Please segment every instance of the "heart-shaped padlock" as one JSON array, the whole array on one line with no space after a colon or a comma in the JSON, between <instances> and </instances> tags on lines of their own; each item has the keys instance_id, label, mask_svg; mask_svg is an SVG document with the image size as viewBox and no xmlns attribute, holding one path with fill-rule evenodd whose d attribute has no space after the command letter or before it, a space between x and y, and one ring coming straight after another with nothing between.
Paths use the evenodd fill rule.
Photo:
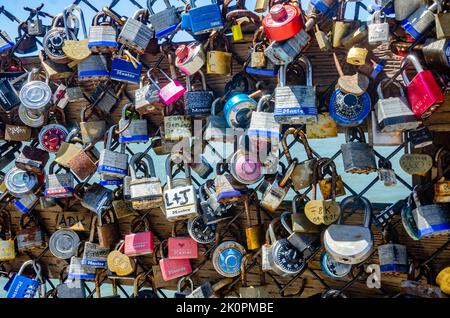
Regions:
<instances>
[{"instance_id":1,"label":"heart-shaped padlock","mask_svg":"<svg viewBox=\"0 0 450 318\"><path fill-rule=\"evenodd\" d=\"M129 257L122 252L124 247L124 242L120 242L114 251L111 251L108 256L107 259L108 268L119 276L127 276L133 273L136 269L136 265L134 261Z\"/></svg>"}]
</instances>

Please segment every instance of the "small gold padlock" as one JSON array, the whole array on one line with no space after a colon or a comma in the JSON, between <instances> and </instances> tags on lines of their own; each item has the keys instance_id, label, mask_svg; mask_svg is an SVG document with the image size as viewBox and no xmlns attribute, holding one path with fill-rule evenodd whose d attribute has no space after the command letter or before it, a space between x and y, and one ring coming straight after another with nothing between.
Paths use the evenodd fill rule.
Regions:
<instances>
[{"instance_id":1,"label":"small gold padlock","mask_svg":"<svg viewBox=\"0 0 450 318\"><path fill-rule=\"evenodd\" d=\"M214 32L209 39L207 45L211 49L207 53L207 59L206 64L207 70L207 74L214 74L219 75L230 76L232 72L231 66L232 64L232 55L230 52L228 39L226 37L222 37L225 44L225 51L214 50L214 44L220 34Z\"/></svg>"},{"instance_id":2,"label":"small gold padlock","mask_svg":"<svg viewBox=\"0 0 450 318\"><path fill-rule=\"evenodd\" d=\"M246 236L247 248L249 250L257 250L263 245L265 236L264 233L261 221L261 217L260 208L258 203L256 203L256 212L257 224L251 225L252 224L250 212L250 200L251 200L250 196L245 199L244 203L247 225L245 232Z\"/></svg>"},{"instance_id":3,"label":"small gold padlock","mask_svg":"<svg viewBox=\"0 0 450 318\"><path fill-rule=\"evenodd\" d=\"M366 63L366 59L368 54L368 50L365 48L356 47L352 47L348 52L347 56L347 60L346 60L348 64L359 66L367 64Z\"/></svg>"}]
</instances>

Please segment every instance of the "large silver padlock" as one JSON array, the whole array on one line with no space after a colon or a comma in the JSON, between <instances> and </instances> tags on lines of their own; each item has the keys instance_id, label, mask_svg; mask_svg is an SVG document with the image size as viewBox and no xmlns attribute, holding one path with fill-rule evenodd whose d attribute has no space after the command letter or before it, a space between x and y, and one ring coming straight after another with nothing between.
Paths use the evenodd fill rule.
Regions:
<instances>
[{"instance_id":1,"label":"large silver padlock","mask_svg":"<svg viewBox=\"0 0 450 318\"><path fill-rule=\"evenodd\" d=\"M323 238L323 243L326 250L336 261L346 264L357 264L366 260L371 254L374 244L373 236L370 228L372 217L372 206L369 200L364 197L355 197L351 196L344 199L340 204L342 213L340 218L336 224L332 224L325 230ZM363 225L345 225L343 216L345 208L353 204L358 201L361 202L364 208L364 220Z\"/></svg>"},{"instance_id":2,"label":"large silver padlock","mask_svg":"<svg viewBox=\"0 0 450 318\"><path fill-rule=\"evenodd\" d=\"M64 173L55 173L54 169L57 164L54 160L49 167L49 172L46 176L46 183L45 196L49 197L58 198L64 198L73 196L74 186L74 178L71 172L67 171Z\"/></svg>"},{"instance_id":3,"label":"large silver padlock","mask_svg":"<svg viewBox=\"0 0 450 318\"><path fill-rule=\"evenodd\" d=\"M162 189L160 181L156 176L153 160L148 154L135 153L130 160L130 170L131 174L130 187L130 197L133 209L138 210L143 210L161 207L163 203ZM138 178L136 174L136 167L138 163L138 159L142 156L147 162L148 173L146 173L144 177Z\"/></svg>"},{"instance_id":4,"label":"large silver padlock","mask_svg":"<svg viewBox=\"0 0 450 318\"><path fill-rule=\"evenodd\" d=\"M148 18L149 22L154 30L156 38L160 39L168 36L175 31L180 21L180 19L177 13L177 8L171 5L169 0L163 0L166 8L159 12L155 13L153 10L153 6L156 0L147 0L147 7L150 14Z\"/></svg>"},{"instance_id":5,"label":"large silver padlock","mask_svg":"<svg viewBox=\"0 0 450 318\"><path fill-rule=\"evenodd\" d=\"M45 82L38 80L33 80L34 74L38 73L38 69L33 69L28 75L27 81L22 87L19 93L19 98L21 102L21 106L26 108L29 114L35 115L34 117L40 118L42 115L48 108L52 100L52 91L48 83L49 79L47 77Z\"/></svg>"},{"instance_id":6,"label":"large silver padlock","mask_svg":"<svg viewBox=\"0 0 450 318\"><path fill-rule=\"evenodd\" d=\"M384 98L383 91L383 85L390 80L386 79L381 81L377 87L377 92L379 99L376 105L376 112L378 124L382 132L394 132L415 129L421 124L416 118L409 106L403 88L399 82L395 81L392 83L400 89L400 97L396 97Z\"/></svg>"},{"instance_id":7,"label":"large silver padlock","mask_svg":"<svg viewBox=\"0 0 450 318\"><path fill-rule=\"evenodd\" d=\"M119 136L119 143L136 143L147 142L149 139L147 123L147 120L142 118L142 116L138 119L133 119L134 113L131 113L129 119L127 119L127 111L133 111L133 103L129 103L124 105L122 109L121 119L119 121L119 129L122 131Z\"/></svg>"},{"instance_id":8,"label":"large silver padlock","mask_svg":"<svg viewBox=\"0 0 450 318\"><path fill-rule=\"evenodd\" d=\"M154 32L149 27L138 20L139 16L146 14L147 9L139 9L134 13L132 17L127 20L120 33L118 37L118 42L125 45L131 49L139 54L143 54L153 36L154 36Z\"/></svg>"},{"instance_id":9,"label":"large silver padlock","mask_svg":"<svg viewBox=\"0 0 450 318\"><path fill-rule=\"evenodd\" d=\"M109 79L108 63L104 55L90 55L89 57L81 61L78 65L78 81L104 81Z\"/></svg>"},{"instance_id":10,"label":"large silver padlock","mask_svg":"<svg viewBox=\"0 0 450 318\"><path fill-rule=\"evenodd\" d=\"M264 106L269 105L272 95L263 95L258 102L257 110L251 113L251 119L249 128L246 134L252 139L256 138L258 142L272 142L277 144L279 140L280 128L280 124L275 121L274 114L271 112L264 111Z\"/></svg>"},{"instance_id":11,"label":"large silver padlock","mask_svg":"<svg viewBox=\"0 0 450 318\"><path fill-rule=\"evenodd\" d=\"M168 155L166 162L166 166L167 182L163 189L164 203L164 212L168 221L172 222L192 218L198 216L197 203L197 196L195 188L192 184L190 167L183 162L183 158L178 155ZM182 161L185 172L185 178L173 178L172 167L173 160Z\"/></svg>"},{"instance_id":12,"label":"large silver padlock","mask_svg":"<svg viewBox=\"0 0 450 318\"><path fill-rule=\"evenodd\" d=\"M375 159L375 155L373 150L366 142L364 133L360 127L354 128L348 128L346 132L346 143L341 146L343 162L345 172L349 173L366 174L376 171L377 167Z\"/></svg>"},{"instance_id":13,"label":"large silver padlock","mask_svg":"<svg viewBox=\"0 0 450 318\"><path fill-rule=\"evenodd\" d=\"M435 17L434 13L438 10L438 3L434 2L430 7L427 3L422 3L420 7L404 20L402 22L402 26L409 35L415 40L419 39L422 35L431 25L435 23Z\"/></svg>"},{"instance_id":14,"label":"large silver padlock","mask_svg":"<svg viewBox=\"0 0 450 318\"><path fill-rule=\"evenodd\" d=\"M111 19L107 22L107 15L103 12L98 12L94 17L91 25L89 29L88 46L92 52L97 53L112 53L116 51L118 47L116 30L113 25L113 20ZM102 22L100 22L100 18L104 18Z\"/></svg>"},{"instance_id":15,"label":"large silver padlock","mask_svg":"<svg viewBox=\"0 0 450 318\"><path fill-rule=\"evenodd\" d=\"M286 65L279 66L279 85L275 89L275 102L274 117L277 122L283 124L304 124L313 122L317 122L317 118L318 112L316 104L316 90L313 84L312 64L310 62L304 55L300 59L307 67L307 82L306 86L301 85L287 86L286 83Z\"/></svg>"},{"instance_id":16,"label":"large silver padlock","mask_svg":"<svg viewBox=\"0 0 450 318\"><path fill-rule=\"evenodd\" d=\"M105 144L105 149L101 150L99 161L99 165L97 169L97 172L105 175L109 175L113 177L117 177L122 178L128 175L128 154L125 153L125 144L121 144L121 152L116 152L111 150L112 146L112 142L113 136L118 125L113 125L108 131L107 136L107 140Z\"/></svg>"},{"instance_id":17,"label":"large silver padlock","mask_svg":"<svg viewBox=\"0 0 450 318\"><path fill-rule=\"evenodd\" d=\"M384 16L383 22L380 15L385 14L380 11L374 11L372 19L372 23L368 25L368 41L370 45L375 45L385 43L389 40L389 25L386 20L386 16Z\"/></svg>"}]
</instances>

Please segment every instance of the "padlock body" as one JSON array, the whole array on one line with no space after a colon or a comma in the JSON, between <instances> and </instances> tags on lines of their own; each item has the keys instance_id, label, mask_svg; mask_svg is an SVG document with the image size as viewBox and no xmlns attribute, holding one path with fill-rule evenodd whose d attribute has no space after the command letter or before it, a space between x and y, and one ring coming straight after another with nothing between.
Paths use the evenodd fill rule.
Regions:
<instances>
[{"instance_id":1,"label":"padlock body","mask_svg":"<svg viewBox=\"0 0 450 318\"><path fill-rule=\"evenodd\" d=\"M198 258L198 243L190 237L170 237L168 240L168 259L194 259Z\"/></svg>"},{"instance_id":2,"label":"padlock body","mask_svg":"<svg viewBox=\"0 0 450 318\"><path fill-rule=\"evenodd\" d=\"M189 259L162 259L158 262L161 269L163 281L167 281L172 280L189 274L192 272L192 268Z\"/></svg>"},{"instance_id":3,"label":"padlock body","mask_svg":"<svg viewBox=\"0 0 450 318\"><path fill-rule=\"evenodd\" d=\"M144 232L127 234L125 240L124 253L129 256L138 256L152 254L154 250L154 246L153 233L149 231Z\"/></svg>"}]
</instances>

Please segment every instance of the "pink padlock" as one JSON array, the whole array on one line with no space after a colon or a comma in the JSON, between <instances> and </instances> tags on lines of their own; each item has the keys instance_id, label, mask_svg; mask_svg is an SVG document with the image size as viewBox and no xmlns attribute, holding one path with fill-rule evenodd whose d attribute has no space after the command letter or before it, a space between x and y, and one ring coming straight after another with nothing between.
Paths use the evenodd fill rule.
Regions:
<instances>
[{"instance_id":1,"label":"pink padlock","mask_svg":"<svg viewBox=\"0 0 450 318\"><path fill-rule=\"evenodd\" d=\"M249 185L258 182L263 176L262 164L253 156L241 149L239 149L232 157L230 163L231 167L230 171L233 177L238 181L243 184Z\"/></svg>"},{"instance_id":2,"label":"pink padlock","mask_svg":"<svg viewBox=\"0 0 450 318\"><path fill-rule=\"evenodd\" d=\"M159 69L162 74L169 80L169 83L162 87L160 87L156 81L149 75L149 79L159 90L158 95L163 101L167 106L175 102L185 95L186 89L177 79L173 79L168 76L162 69Z\"/></svg>"},{"instance_id":3,"label":"pink padlock","mask_svg":"<svg viewBox=\"0 0 450 318\"><path fill-rule=\"evenodd\" d=\"M168 259L198 259L198 243L189 237L170 237L168 240Z\"/></svg>"},{"instance_id":4,"label":"pink padlock","mask_svg":"<svg viewBox=\"0 0 450 318\"><path fill-rule=\"evenodd\" d=\"M168 281L177 278L190 274L192 272L192 268L189 259L174 259L164 258L164 252L163 254L164 246L164 241L160 247L160 254L161 258L159 264L161 270L162 276L164 281Z\"/></svg>"},{"instance_id":5,"label":"pink padlock","mask_svg":"<svg viewBox=\"0 0 450 318\"><path fill-rule=\"evenodd\" d=\"M149 222L147 218L136 217L131 223L131 234L126 234L124 241L124 253L128 256L138 256L152 254L154 251L154 245L153 234L150 230ZM145 225L142 233L138 231L141 224Z\"/></svg>"}]
</instances>

